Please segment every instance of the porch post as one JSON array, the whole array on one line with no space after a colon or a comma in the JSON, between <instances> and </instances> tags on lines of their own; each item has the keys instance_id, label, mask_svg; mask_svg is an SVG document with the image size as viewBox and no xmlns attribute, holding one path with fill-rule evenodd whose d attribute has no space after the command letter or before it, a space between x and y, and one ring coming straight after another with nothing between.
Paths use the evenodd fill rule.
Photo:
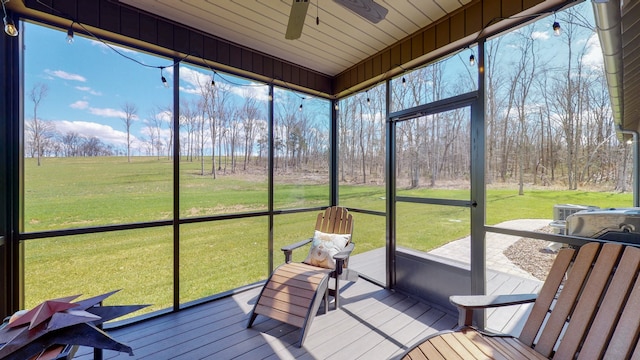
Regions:
<instances>
[{"instance_id":1,"label":"porch post","mask_svg":"<svg viewBox=\"0 0 640 360\"><path fill-rule=\"evenodd\" d=\"M21 149L22 134L21 109L20 104L22 96L21 90L24 86L21 71L23 36L10 37L2 33L0 37L0 77L4 91L0 99L0 230L0 317L3 318L24 307L24 245L19 236L22 230L23 203L21 196L23 156ZM22 24L9 11L8 15L19 28L23 32Z\"/></svg>"},{"instance_id":2,"label":"porch post","mask_svg":"<svg viewBox=\"0 0 640 360\"><path fill-rule=\"evenodd\" d=\"M396 175L395 177L396 161L395 151L396 143L396 123L391 121L390 116L391 92L389 79L386 84L386 165L386 224L386 286L391 289L395 288L396 284L396 200L395 196L396 190Z\"/></svg>"},{"instance_id":3,"label":"porch post","mask_svg":"<svg viewBox=\"0 0 640 360\"><path fill-rule=\"evenodd\" d=\"M478 95L471 109L471 220L470 268L471 274L471 294L486 295L486 232L484 227L486 215L485 172L485 152L486 148L485 137L486 127L484 118L485 114L484 47L484 39L479 39L477 48L478 52ZM477 311L475 321L479 328L484 329L486 317L484 312Z\"/></svg>"}]
</instances>

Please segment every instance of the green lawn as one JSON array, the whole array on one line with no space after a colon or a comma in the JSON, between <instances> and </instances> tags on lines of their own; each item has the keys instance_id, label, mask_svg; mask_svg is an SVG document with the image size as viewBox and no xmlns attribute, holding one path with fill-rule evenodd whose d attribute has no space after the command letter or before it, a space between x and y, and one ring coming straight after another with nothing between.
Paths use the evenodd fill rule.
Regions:
<instances>
[{"instance_id":1,"label":"green lawn","mask_svg":"<svg viewBox=\"0 0 640 360\"><path fill-rule=\"evenodd\" d=\"M45 158L39 168L33 159L25 159L24 229L28 232L172 219L173 181L171 160L134 157L129 164L125 158ZM89 296L117 289L124 289L110 298L109 302L122 304L143 303L153 304L147 311L172 307L174 252L172 227L154 228L33 240L25 242L26 307L31 307L44 299L79 293ZM180 225L180 298L183 303L261 280L268 276L268 217L252 218ZM182 161L180 178L180 217L184 218L226 213L267 210L267 177L264 171L253 171L249 177L245 173L219 174L217 178L200 175L200 163ZM553 204L566 203L612 207L632 206L632 195L607 192L527 190L523 196L517 196L517 189L487 189L487 224L494 224L517 218L552 218ZM469 209L444 206L398 203L398 245L427 250L469 234ZM278 174L275 180L274 205L278 209L328 205L328 185L314 183L299 175ZM274 222L274 264L282 263L281 246L311 236L316 212L276 215ZM356 254L385 245L385 217L354 213ZM342 185L340 189L340 203L347 207L385 211L385 186ZM441 189L400 190L399 195L448 199L469 199L469 190ZM306 249L295 253L297 261L306 257Z\"/></svg>"}]
</instances>

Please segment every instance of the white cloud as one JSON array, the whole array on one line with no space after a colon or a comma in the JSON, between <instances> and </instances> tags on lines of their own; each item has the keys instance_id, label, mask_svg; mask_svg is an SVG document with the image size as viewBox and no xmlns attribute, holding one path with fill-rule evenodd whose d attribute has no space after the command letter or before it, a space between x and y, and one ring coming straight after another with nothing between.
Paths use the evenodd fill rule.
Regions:
<instances>
[{"instance_id":1,"label":"white cloud","mask_svg":"<svg viewBox=\"0 0 640 360\"><path fill-rule=\"evenodd\" d=\"M66 80L85 82L86 82L86 78L82 76L81 75L68 73L64 71L60 70L52 70L46 69L45 72L46 73L52 76L60 78Z\"/></svg>"},{"instance_id":2,"label":"white cloud","mask_svg":"<svg viewBox=\"0 0 640 360\"><path fill-rule=\"evenodd\" d=\"M89 107L89 103L86 101L79 100L75 102L71 104L70 103L70 107L76 109L86 109Z\"/></svg>"},{"instance_id":3,"label":"white cloud","mask_svg":"<svg viewBox=\"0 0 640 360\"><path fill-rule=\"evenodd\" d=\"M180 79L190 85L186 87L182 86L180 88L181 91L192 94L200 94L200 89L204 86L210 86L212 78L212 75L203 73L194 69L187 67L181 67L180 72Z\"/></svg>"},{"instance_id":4,"label":"white cloud","mask_svg":"<svg viewBox=\"0 0 640 360\"><path fill-rule=\"evenodd\" d=\"M126 145L126 133L121 131L116 130L110 126L92 122L80 121L72 121L63 120L59 121L55 121L55 127L60 133L65 134L69 132L74 132L86 137L96 137L105 143L109 143L117 145Z\"/></svg>"},{"instance_id":5,"label":"white cloud","mask_svg":"<svg viewBox=\"0 0 640 360\"><path fill-rule=\"evenodd\" d=\"M259 101L268 101L268 86L259 86L262 84L255 83L251 83L246 86L240 86L242 87L234 86L229 89L233 93L244 98L250 97L255 99ZM312 98L307 96L306 98Z\"/></svg>"},{"instance_id":6,"label":"white cloud","mask_svg":"<svg viewBox=\"0 0 640 360\"><path fill-rule=\"evenodd\" d=\"M197 95L201 94L200 90L199 90L196 88L191 87L191 88L180 86L179 89L180 91L185 93Z\"/></svg>"},{"instance_id":7,"label":"white cloud","mask_svg":"<svg viewBox=\"0 0 640 360\"><path fill-rule=\"evenodd\" d=\"M120 118L124 118L127 114L123 110L110 108L97 108L89 106L89 102L83 100L79 100L69 105L71 108L83 110L88 110L91 114L103 117ZM133 117L134 120L138 120L139 116L134 114Z\"/></svg>"},{"instance_id":8,"label":"white cloud","mask_svg":"<svg viewBox=\"0 0 640 360\"><path fill-rule=\"evenodd\" d=\"M589 38L586 45L587 49L585 54L582 60L583 65L587 66L593 69L598 69L602 68L603 64L603 58L601 46L597 33L594 32Z\"/></svg>"},{"instance_id":9,"label":"white cloud","mask_svg":"<svg viewBox=\"0 0 640 360\"><path fill-rule=\"evenodd\" d=\"M123 118L126 117L126 113L123 111L118 109L108 108L97 108L90 107L89 112L94 115L105 117ZM138 119L138 115L134 115L133 117L134 119Z\"/></svg>"},{"instance_id":10,"label":"white cloud","mask_svg":"<svg viewBox=\"0 0 640 360\"><path fill-rule=\"evenodd\" d=\"M535 40L547 40L551 37L550 36L548 32L535 31L531 33L531 38Z\"/></svg>"},{"instance_id":11,"label":"white cloud","mask_svg":"<svg viewBox=\"0 0 640 360\"><path fill-rule=\"evenodd\" d=\"M76 86L76 90L77 89L81 91L87 92L93 95L99 96L103 94L99 92L94 90L89 87L85 86Z\"/></svg>"},{"instance_id":12,"label":"white cloud","mask_svg":"<svg viewBox=\"0 0 640 360\"><path fill-rule=\"evenodd\" d=\"M204 86L210 86L212 78L212 75L210 71L201 71L191 68L181 67L180 72L180 79L188 84L180 87L180 91L185 93L198 95L202 93L200 89ZM220 78L221 75L216 75L216 86L224 91L228 91L241 97L252 97L259 101L267 101L268 97L268 87L262 84L250 82L246 85L241 85L239 86L226 83L223 79Z\"/></svg>"}]
</instances>

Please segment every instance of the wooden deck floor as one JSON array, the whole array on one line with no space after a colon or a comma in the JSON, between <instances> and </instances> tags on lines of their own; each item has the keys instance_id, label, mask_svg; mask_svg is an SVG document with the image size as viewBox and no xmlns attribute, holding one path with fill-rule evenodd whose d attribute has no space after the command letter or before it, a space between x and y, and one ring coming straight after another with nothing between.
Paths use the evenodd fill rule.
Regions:
<instances>
[{"instance_id":1,"label":"wooden deck floor","mask_svg":"<svg viewBox=\"0 0 640 360\"><path fill-rule=\"evenodd\" d=\"M324 314L322 308L315 318L302 348L296 346L301 331L292 326L259 316L251 329L246 328L248 314L256 300L260 289L254 289L226 298L153 319L124 328L108 331L112 336L132 346L135 356L105 350L103 359L346 359L396 359L410 346L430 334L456 327L457 315L409 296L392 292L370 282L361 279L343 287L341 309L336 311L331 307L328 313ZM488 271L488 294L536 292L539 285L537 282L494 271ZM515 334L520 333L522 315L527 314L528 306L516 307L487 311L487 324L490 329ZM379 262L371 261L372 255L367 256L367 264L355 262L361 272L372 266L370 277L376 278L383 274L384 252L379 252ZM81 348L74 358L85 360L93 359L92 349Z\"/></svg>"},{"instance_id":2,"label":"wooden deck floor","mask_svg":"<svg viewBox=\"0 0 640 360\"><path fill-rule=\"evenodd\" d=\"M303 347L296 347L300 329L260 316L252 329L246 329L247 317L260 289L252 290L230 297L121 329L110 331L111 335L128 344L134 349L134 357L110 351L104 351L104 359L316 359L389 359L400 355L407 347L431 333L455 327L457 320L455 316L412 298L391 292L369 282L361 280L347 286L343 292L342 307L338 312L331 309L328 314L319 313L313 323ZM92 359L91 349L81 348L75 356L79 359Z\"/></svg>"}]
</instances>

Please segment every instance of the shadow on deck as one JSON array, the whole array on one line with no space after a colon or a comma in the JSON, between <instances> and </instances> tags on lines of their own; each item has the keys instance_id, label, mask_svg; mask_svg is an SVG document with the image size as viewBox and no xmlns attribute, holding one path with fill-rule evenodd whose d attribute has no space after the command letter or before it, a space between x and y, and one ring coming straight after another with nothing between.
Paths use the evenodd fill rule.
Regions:
<instances>
[{"instance_id":1,"label":"shadow on deck","mask_svg":"<svg viewBox=\"0 0 640 360\"><path fill-rule=\"evenodd\" d=\"M109 331L112 336L134 348L135 355L131 357L123 353L104 351L104 359L335 359L396 359L409 347L430 334L456 327L457 315L444 307L432 304L413 296L391 291L365 280L343 286L341 309L336 311L332 306L326 315L321 308L312 325L302 348L296 347L300 329L259 316L251 329L246 328L248 315L259 293L259 287L230 297L197 306L122 328ZM537 292L537 282L494 271L488 271L489 281L487 286L490 293ZM517 306L487 312L488 325L490 329L512 333L519 332L521 325L519 320L528 310L528 306ZM384 275L384 251L375 250L369 253L353 256L351 266L374 279ZM76 355L77 359L93 359L93 349L81 348Z\"/></svg>"}]
</instances>

